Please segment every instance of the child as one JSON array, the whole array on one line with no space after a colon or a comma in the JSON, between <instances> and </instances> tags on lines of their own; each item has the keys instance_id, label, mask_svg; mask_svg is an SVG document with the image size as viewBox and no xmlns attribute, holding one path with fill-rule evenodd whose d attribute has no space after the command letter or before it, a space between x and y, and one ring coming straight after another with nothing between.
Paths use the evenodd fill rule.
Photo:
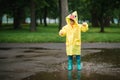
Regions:
<instances>
[{"instance_id":1,"label":"child","mask_svg":"<svg viewBox=\"0 0 120 80\"><path fill-rule=\"evenodd\" d=\"M75 56L77 61L77 70L81 70L81 56L80 58L81 52L81 31L84 32L88 30L88 24L84 22L83 24L78 24L78 18L77 13L75 10L74 12L66 17L66 19L67 25L66 25L60 30L59 35L63 37L64 36L66 36L66 50L68 58L68 70L72 70L73 68L73 56Z\"/></svg>"}]
</instances>

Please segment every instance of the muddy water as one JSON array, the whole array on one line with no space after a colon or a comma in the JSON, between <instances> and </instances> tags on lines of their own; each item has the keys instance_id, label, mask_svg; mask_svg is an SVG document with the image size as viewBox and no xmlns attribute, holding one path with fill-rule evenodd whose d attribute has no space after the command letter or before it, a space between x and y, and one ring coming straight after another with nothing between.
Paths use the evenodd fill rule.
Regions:
<instances>
[{"instance_id":1,"label":"muddy water","mask_svg":"<svg viewBox=\"0 0 120 80\"><path fill-rule=\"evenodd\" d=\"M120 80L120 49L112 49L90 48L92 49L88 48L82 49L82 69L81 71L77 71L76 68L76 60L74 57L74 62L73 71L67 71L67 58L65 52L65 50L60 49L56 49L38 48L24 48L26 49L20 48L11 48L9 49L5 48L1 48L0 51L0 80Z\"/></svg>"},{"instance_id":2,"label":"muddy water","mask_svg":"<svg viewBox=\"0 0 120 80\"><path fill-rule=\"evenodd\" d=\"M47 79L52 80L120 80L120 49L84 49L83 53L84 52L88 53L87 54L83 54L82 57L82 61L83 67L82 65L83 69L81 71L77 71L76 69L75 60L74 58L74 69L73 71L61 70L50 72L39 72L35 74L23 79L24 80L49 80ZM61 64L63 64L62 62Z\"/></svg>"},{"instance_id":3,"label":"muddy water","mask_svg":"<svg viewBox=\"0 0 120 80\"><path fill-rule=\"evenodd\" d=\"M87 74L81 72L83 71L75 71L77 72L73 71L75 72L71 71L65 71L67 72L62 71L64 72L41 72L31 76L23 79L24 80L120 80L120 78L113 76L107 75L95 74L97 73Z\"/></svg>"}]
</instances>

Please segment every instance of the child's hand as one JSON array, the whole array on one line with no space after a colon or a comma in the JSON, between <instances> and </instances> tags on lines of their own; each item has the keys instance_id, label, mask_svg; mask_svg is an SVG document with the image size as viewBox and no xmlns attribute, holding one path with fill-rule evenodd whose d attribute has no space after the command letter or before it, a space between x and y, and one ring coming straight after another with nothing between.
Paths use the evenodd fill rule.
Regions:
<instances>
[{"instance_id":1,"label":"child's hand","mask_svg":"<svg viewBox=\"0 0 120 80\"><path fill-rule=\"evenodd\" d=\"M82 25L85 26L88 24L85 22L83 22Z\"/></svg>"},{"instance_id":2,"label":"child's hand","mask_svg":"<svg viewBox=\"0 0 120 80\"><path fill-rule=\"evenodd\" d=\"M61 31L60 30L59 35L63 35L63 32Z\"/></svg>"}]
</instances>

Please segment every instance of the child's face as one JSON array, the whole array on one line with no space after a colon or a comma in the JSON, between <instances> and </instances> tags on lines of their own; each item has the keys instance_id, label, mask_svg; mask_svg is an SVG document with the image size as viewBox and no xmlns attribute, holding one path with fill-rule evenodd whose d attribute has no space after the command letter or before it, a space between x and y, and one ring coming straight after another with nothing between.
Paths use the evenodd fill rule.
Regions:
<instances>
[{"instance_id":1,"label":"child's face","mask_svg":"<svg viewBox=\"0 0 120 80\"><path fill-rule=\"evenodd\" d=\"M73 25L74 25L75 22L73 22L75 21L70 19L70 24Z\"/></svg>"}]
</instances>

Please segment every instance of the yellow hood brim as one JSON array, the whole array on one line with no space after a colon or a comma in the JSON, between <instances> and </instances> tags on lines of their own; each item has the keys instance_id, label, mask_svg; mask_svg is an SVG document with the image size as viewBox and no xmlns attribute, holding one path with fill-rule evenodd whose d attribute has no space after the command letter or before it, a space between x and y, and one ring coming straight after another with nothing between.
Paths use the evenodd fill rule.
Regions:
<instances>
[{"instance_id":1,"label":"yellow hood brim","mask_svg":"<svg viewBox=\"0 0 120 80\"><path fill-rule=\"evenodd\" d=\"M73 15L74 16L73 20L75 21L75 24L78 24L78 18L77 11L74 11L74 12L70 14L66 17L66 21L69 26L70 24L70 16Z\"/></svg>"}]
</instances>

